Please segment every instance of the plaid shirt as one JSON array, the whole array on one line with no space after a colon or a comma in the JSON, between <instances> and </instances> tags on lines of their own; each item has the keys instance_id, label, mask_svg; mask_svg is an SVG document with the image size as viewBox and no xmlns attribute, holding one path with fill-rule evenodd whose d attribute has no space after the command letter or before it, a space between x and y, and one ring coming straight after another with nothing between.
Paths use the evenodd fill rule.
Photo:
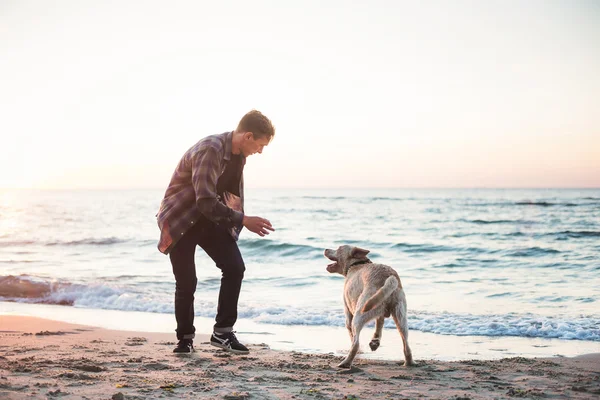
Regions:
<instances>
[{"instance_id":1,"label":"plaid shirt","mask_svg":"<svg viewBox=\"0 0 600 400\"><path fill-rule=\"evenodd\" d=\"M216 224L228 229L233 238L237 240L243 227L243 173L239 182L239 196L228 192L218 195L217 190L217 182L231 159L232 151L232 140L233 132L227 132L222 134L214 135L203 138L186 152L177 166L161 203L157 218L158 225L161 231L158 250L167 255L182 236L204 216ZM240 155L242 171L245 163L245 158Z\"/></svg>"}]
</instances>

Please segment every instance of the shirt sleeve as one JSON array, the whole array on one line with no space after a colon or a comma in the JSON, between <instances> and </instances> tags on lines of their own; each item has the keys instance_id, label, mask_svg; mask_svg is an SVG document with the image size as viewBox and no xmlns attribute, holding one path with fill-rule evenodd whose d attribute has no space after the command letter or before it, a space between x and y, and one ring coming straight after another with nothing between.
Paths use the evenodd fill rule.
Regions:
<instances>
[{"instance_id":1,"label":"shirt sleeve","mask_svg":"<svg viewBox=\"0 0 600 400\"><path fill-rule=\"evenodd\" d=\"M244 214L227 206L220 200L216 191L218 180L222 169L221 162L221 158L215 149L209 147L204 151L196 153L192 158L192 181L195 191L197 207L204 216L215 223L227 227L225 228L241 227Z\"/></svg>"}]
</instances>

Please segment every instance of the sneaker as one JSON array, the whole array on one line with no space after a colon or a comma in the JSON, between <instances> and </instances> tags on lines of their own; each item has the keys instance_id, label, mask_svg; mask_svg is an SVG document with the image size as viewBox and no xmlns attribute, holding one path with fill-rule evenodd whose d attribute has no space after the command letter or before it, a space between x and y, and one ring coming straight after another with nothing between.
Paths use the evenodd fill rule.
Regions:
<instances>
[{"instance_id":1,"label":"sneaker","mask_svg":"<svg viewBox=\"0 0 600 400\"><path fill-rule=\"evenodd\" d=\"M230 332L228 333L213 333L210 340L211 345L224 349L224 350L238 354L249 354L249 349L239 342L234 332Z\"/></svg>"},{"instance_id":2,"label":"sneaker","mask_svg":"<svg viewBox=\"0 0 600 400\"><path fill-rule=\"evenodd\" d=\"M192 353L194 350L193 344L193 340L191 339L180 339L178 343L176 348L172 351L175 353Z\"/></svg>"}]
</instances>

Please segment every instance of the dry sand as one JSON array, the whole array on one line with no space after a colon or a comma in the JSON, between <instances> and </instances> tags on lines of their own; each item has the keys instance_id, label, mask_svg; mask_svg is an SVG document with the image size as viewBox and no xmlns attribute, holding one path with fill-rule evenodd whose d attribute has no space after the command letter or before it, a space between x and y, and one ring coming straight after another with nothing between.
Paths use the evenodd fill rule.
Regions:
<instances>
[{"instance_id":1,"label":"dry sand","mask_svg":"<svg viewBox=\"0 0 600 400\"><path fill-rule=\"evenodd\" d=\"M392 361L364 360L358 355L353 370L340 370L336 366L342 358L333 355L275 351L266 344L249 344L251 352L248 356L232 355L208 345L208 336L197 337L195 342L196 352L191 355L177 356L172 353L174 334L115 331L30 317L0 315L0 399L50 398L55 399L142 399L163 398L242 399L484 399L530 398L600 399L600 353L571 358L508 358L500 360L476 360L453 362L418 359L418 348L413 348L418 366L407 368ZM349 341L348 337L340 337L340 341Z\"/></svg>"}]
</instances>

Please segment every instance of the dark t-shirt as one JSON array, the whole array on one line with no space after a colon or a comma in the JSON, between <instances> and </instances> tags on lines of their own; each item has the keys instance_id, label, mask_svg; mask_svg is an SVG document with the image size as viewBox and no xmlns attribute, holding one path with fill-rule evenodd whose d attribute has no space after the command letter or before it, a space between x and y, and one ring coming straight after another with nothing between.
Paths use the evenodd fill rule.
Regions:
<instances>
[{"instance_id":1,"label":"dark t-shirt","mask_svg":"<svg viewBox=\"0 0 600 400\"><path fill-rule=\"evenodd\" d=\"M240 180L242 175L245 162L245 158L241 155L233 155L232 153L231 158L226 167L224 172L218 180L217 185L217 193L222 199L225 198L224 193L229 192L237 196L240 196L239 190L240 188Z\"/></svg>"}]
</instances>

